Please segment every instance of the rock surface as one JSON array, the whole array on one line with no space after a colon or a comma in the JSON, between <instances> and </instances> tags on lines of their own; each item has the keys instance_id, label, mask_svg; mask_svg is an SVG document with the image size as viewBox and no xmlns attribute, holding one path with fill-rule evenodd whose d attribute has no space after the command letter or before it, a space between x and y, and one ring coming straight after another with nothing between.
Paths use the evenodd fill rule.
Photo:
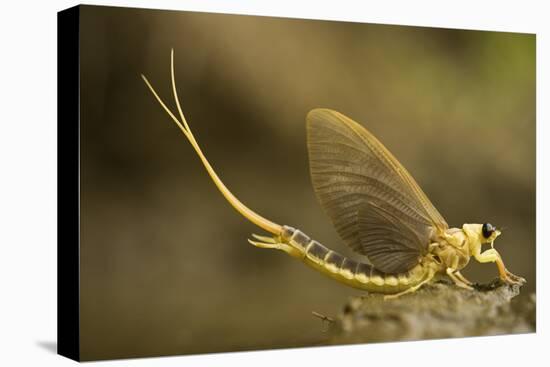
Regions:
<instances>
[{"instance_id":1,"label":"rock surface","mask_svg":"<svg viewBox=\"0 0 550 367\"><path fill-rule=\"evenodd\" d=\"M535 332L535 294L520 295L520 287L501 284L497 279L488 285L475 285L475 290L462 289L446 281L441 281L424 287L412 294L405 295L399 298L385 301L382 295L374 294L351 298L342 311L331 323L327 331L327 344L342 344L458 337Z\"/></svg>"}]
</instances>

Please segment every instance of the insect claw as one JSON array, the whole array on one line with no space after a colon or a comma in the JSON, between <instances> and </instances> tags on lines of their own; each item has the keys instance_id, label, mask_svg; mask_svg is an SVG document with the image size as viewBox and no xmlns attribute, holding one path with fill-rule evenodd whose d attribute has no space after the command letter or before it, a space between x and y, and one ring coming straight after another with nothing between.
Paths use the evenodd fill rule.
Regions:
<instances>
[{"instance_id":1,"label":"insect claw","mask_svg":"<svg viewBox=\"0 0 550 367\"><path fill-rule=\"evenodd\" d=\"M506 269L505 270L506 274L508 278L510 278L514 281L520 283L518 284L522 284L526 283L526 279L525 279L522 277L516 275L512 273Z\"/></svg>"},{"instance_id":2,"label":"insect claw","mask_svg":"<svg viewBox=\"0 0 550 367\"><path fill-rule=\"evenodd\" d=\"M247 239L249 243L259 248L275 249L279 249L279 244L272 242L274 243L268 242L270 243L254 241L250 239Z\"/></svg>"},{"instance_id":3,"label":"insect claw","mask_svg":"<svg viewBox=\"0 0 550 367\"><path fill-rule=\"evenodd\" d=\"M258 234L252 234L253 237L258 240L268 243L276 243L275 239L271 237L256 235Z\"/></svg>"},{"instance_id":4,"label":"insect claw","mask_svg":"<svg viewBox=\"0 0 550 367\"><path fill-rule=\"evenodd\" d=\"M526 283L526 281L524 278L517 276L513 274L507 270L505 270L505 274L506 273L504 277L501 277L502 281L506 283L506 284L517 285L522 285Z\"/></svg>"}]
</instances>

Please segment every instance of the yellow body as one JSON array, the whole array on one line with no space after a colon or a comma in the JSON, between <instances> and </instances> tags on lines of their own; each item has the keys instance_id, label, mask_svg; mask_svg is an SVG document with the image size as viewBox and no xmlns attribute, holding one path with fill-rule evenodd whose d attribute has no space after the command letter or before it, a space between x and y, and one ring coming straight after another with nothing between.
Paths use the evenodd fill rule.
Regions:
<instances>
[{"instance_id":1,"label":"yellow body","mask_svg":"<svg viewBox=\"0 0 550 367\"><path fill-rule=\"evenodd\" d=\"M377 271L368 273L357 271L353 272L341 266L336 266L324 258L317 257L309 253L307 244L297 242L280 234L273 237L254 236L258 241L248 240L252 244L261 248L269 248L283 251L291 256L299 259L312 268L346 285L369 292L386 294L385 298L390 298L413 292L425 284L433 281L438 274L449 276L459 287L470 289L472 284L460 272L469 262L472 256L481 263L496 261L502 281L512 284L520 284L526 281L522 278L515 276L506 269L498 252L493 248L481 252L482 244L491 244L500 235L500 231L496 231L487 239L483 237L481 224L464 224L462 229L456 228L449 229L441 235L436 235L428 248L428 253L420 259L417 265L405 273L395 274L384 274Z\"/></svg>"}]
</instances>

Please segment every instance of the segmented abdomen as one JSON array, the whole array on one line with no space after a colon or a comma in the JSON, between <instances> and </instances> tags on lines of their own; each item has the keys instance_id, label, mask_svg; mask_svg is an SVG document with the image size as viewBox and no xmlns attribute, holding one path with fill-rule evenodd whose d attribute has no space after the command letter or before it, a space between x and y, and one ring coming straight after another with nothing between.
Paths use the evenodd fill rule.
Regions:
<instances>
[{"instance_id":1,"label":"segmented abdomen","mask_svg":"<svg viewBox=\"0 0 550 367\"><path fill-rule=\"evenodd\" d=\"M405 273L395 274L386 274L376 269L370 264L355 261L329 249L320 243L312 239L301 231L288 226L283 226L283 230L280 238L286 243L299 251L303 254L302 258L305 263L319 271L333 278L356 288L379 293L395 293L400 292L421 282L424 277L425 273L424 269L419 265Z\"/></svg>"}]
</instances>

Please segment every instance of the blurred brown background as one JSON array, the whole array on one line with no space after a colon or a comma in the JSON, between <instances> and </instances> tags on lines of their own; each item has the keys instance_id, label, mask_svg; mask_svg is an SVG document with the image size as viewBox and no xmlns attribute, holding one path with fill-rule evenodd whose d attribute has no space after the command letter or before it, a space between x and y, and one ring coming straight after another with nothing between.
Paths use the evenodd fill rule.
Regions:
<instances>
[{"instance_id":1,"label":"blurred brown background","mask_svg":"<svg viewBox=\"0 0 550 367\"><path fill-rule=\"evenodd\" d=\"M170 48L174 47L177 82L183 110L202 148L224 182L248 206L277 223L294 225L331 248L355 257L343 244L317 202L310 184L305 137L305 116L313 107L331 107L357 120L373 132L410 171L451 226L488 222L507 228L496 244L510 270L527 278L526 292L535 290L535 35L213 14L83 6L81 16L81 197L81 309L82 358L89 359L195 353L323 344L323 324L310 313L336 314L349 297L360 293L319 274L280 252L258 249L245 242L252 232L262 232L231 209L211 182L189 144L153 98L139 76L143 72L172 107L169 65ZM464 273L476 282L488 281L497 275L496 266L472 261Z\"/></svg>"}]
</instances>

